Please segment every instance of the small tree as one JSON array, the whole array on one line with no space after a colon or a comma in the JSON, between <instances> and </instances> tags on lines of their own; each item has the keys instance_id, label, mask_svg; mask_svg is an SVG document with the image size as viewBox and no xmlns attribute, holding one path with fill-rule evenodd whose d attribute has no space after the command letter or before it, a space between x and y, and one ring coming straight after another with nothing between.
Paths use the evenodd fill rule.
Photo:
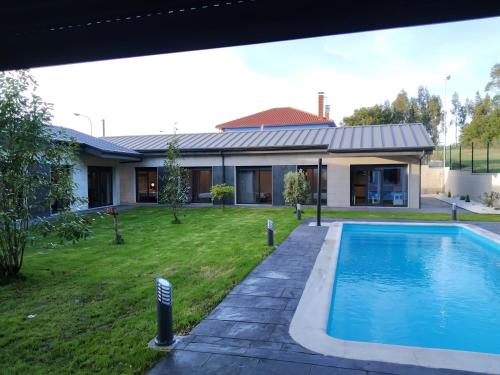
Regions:
<instances>
[{"instance_id":1,"label":"small tree","mask_svg":"<svg viewBox=\"0 0 500 375\"><path fill-rule=\"evenodd\" d=\"M165 171L165 175L163 179L164 184L160 192L160 202L167 204L172 213L174 218L172 223L176 224L180 224L179 213L181 210L189 200L190 185L187 171L179 165L178 161L179 153L176 140L175 139L169 142L164 165Z\"/></svg>"},{"instance_id":2,"label":"small tree","mask_svg":"<svg viewBox=\"0 0 500 375\"><path fill-rule=\"evenodd\" d=\"M309 190L309 184L305 177L304 171L300 170L296 172L291 171L285 174L284 179L284 190L283 194L286 205L292 205L297 206L297 204L301 204L305 203L307 198L307 194Z\"/></svg>"},{"instance_id":3,"label":"small tree","mask_svg":"<svg viewBox=\"0 0 500 375\"><path fill-rule=\"evenodd\" d=\"M74 185L71 175L68 171L74 163L76 156L76 144L62 133L49 126L52 117L50 112L52 107L35 94L37 84L27 71L6 73L0 71L0 279L15 275L20 271L23 264L24 253L27 243L34 238L35 232L32 227L33 217L37 211L44 211L55 201L64 202L62 209L67 211L78 200L74 194Z\"/></svg>"},{"instance_id":4,"label":"small tree","mask_svg":"<svg viewBox=\"0 0 500 375\"><path fill-rule=\"evenodd\" d=\"M211 195L212 201L220 201L222 206L222 209L224 209L226 197L230 195L230 194L234 194L234 187L226 184L227 183L220 183L222 184L217 184L212 186L210 191Z\"/></svg>"},{"instance_id":5,"label":"small tree","mask_svg":"<svg viewBox=\"0 0 500 375\"><path fill-rule=\"evenodd\" d=\"M125 243L125 242L119 231L118 224L118 216L119 214L115 207L111 207L111 208L106 209L105 213L113 217L114 231L114 237L113 244L120 245Z\"/></svg>"}]
</instances>

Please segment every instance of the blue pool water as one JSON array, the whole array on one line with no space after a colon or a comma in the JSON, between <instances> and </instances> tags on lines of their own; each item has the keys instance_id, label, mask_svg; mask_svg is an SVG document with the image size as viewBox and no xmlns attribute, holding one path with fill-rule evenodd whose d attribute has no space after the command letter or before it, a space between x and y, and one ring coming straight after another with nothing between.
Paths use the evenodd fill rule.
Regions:
<instances>
[{"instance_id":1,"label":"blue pool water","mask_svg":"<svg viewBox=\"0 0 500 375\"><path fill-rule=\"evenodd\" d=\"M481 352L500 354L500 244L464 228L456 226L379 225L345 224L343 228L327 332L331 336L346 340Z\"/></svg>"}]
</instances>

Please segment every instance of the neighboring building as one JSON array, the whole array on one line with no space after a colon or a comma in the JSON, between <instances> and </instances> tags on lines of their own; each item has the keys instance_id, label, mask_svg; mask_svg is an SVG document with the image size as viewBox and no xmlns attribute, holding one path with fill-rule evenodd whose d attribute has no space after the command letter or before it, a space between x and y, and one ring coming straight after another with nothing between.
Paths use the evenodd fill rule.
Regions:
<instances>
[{"instance_id":1,"label":"neighboring building","mask_svg":"<svg viewBox=\"0 0 500 375\"><path fill-rule=\"evenodd\" d=\"M278 206L284 205L283 192L283 177L289 171L304 170L311 187L307 203L315 205L317 198L317 172L318 158L323 161L321 204L331 207L376 206L420 208L421 162L422 157L433 150L432 141L422 124L402 124L314 129L167 135L127 136L96 138L67 128L67 136L74 137L81 147L79 162L73 172L79 195L88 199L89 204L73 208L82 209L120 204L157 203L164 173L163 164L168 143L176 138L181 153L180 164L189 169L191 181L191 202L210 203L210 186L224 182L235 187L235 196L228 198L226 204L266 204Z\"/></svg>"},{"instance_id":2,"label":"neighboring building","mask_svg":"<svg viewBox=\"0 0 500 375\"><path fill-rule=\"evenodd\" d=\"M318 94L318 113L317 115L290 107L274 108L237 119L217 125L216 128L223 132L249 131L268 130L308 129L335 127L335 122L329 118L330 108L327 104L325 107L325 97L323 91Z\"/></svg>"}]
</instances>

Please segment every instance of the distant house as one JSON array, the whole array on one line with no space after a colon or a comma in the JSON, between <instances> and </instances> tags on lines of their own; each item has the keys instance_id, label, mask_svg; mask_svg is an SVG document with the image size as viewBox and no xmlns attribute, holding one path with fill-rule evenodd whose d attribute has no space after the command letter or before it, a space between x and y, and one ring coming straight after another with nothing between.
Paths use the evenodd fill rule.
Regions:
<instances>
[{"instance_id":1,"label":"distant house","mask_svg":"<svg viewBox=\"0 0 500 375\"><path fill-rule=\"evenodd\" d=\"M318 93L318 114L314 114L293 108L289 107L275 108L270 109L247 116L217 125L216 128L223 132L247 131L270 130L309 129L335 127L335 122L329 117L330 109L328 105L325 105L325 101L324 92Z\"/></svg>"}]
</instances>

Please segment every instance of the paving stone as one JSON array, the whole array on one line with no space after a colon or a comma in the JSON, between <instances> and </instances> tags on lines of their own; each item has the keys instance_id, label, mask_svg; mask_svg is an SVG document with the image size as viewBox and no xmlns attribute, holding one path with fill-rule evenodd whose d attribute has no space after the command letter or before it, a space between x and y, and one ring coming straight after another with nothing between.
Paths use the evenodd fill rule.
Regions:
<instances>
[{"instance_id":1,"label":"paving stone","mask_svg":"<svg viewBox=\"0 0 500 375\"><path fill-rule=\"evenodd\" d=\"M269 339L273 333L275 329L276 325L272 324L253 323L243 322L238 322L226 333L228 337L232 337L242 339L258 340L267 341L271 341Z\"/></svg>"},{"instance_id":2,"label":"paving stone","mask_svg":"<svg viewBox=\"0 0 500 375\"><path fill-rule=\"evenodd\" d=\"M279 350L281 349L283 345L282 343L266 341L260 341L250 340L250 348L254 348L272 350Z\"/></svg>"},{"instance_id":3,"label":"paving stone","mask_svg":"<svg viewBox=\"0 0 500 375\"><path fill-rule=\"evenodd\" d=\"M245 348L250 347L251 342L250 340L246 340L233 338L225 338L209 336L196 336L191 342L202 343L214 344L221 345L226 345L230 346L245 347Z\"/></svg>"},{"instance_id":4,"label":"paving stone","mask_svg":"<svg viewBox=\"0 0 500 375\"><path fill-rule=\"evenodd\" d=\"M175 350L163 357L160 361L152 370L148 372L148 375L181 374L201 374L203 370L201 365L205 364L212 354L208 353L192 352L181 350L177 351Z\"/></svg>"},{"instance_id":5,"label":"paving stone","mask_svg":"<svg viewBox=\"0 0 500 375\"><path fill-rule=\"evenodd\" d=\"M280 297L283 293L284 287L261 286L251 285L243 285L241 284L232 289L231 295L235 294L248 295L257 296Z\"/></svg>"},{"instance_id":6,"label":"paving stone","mask_svg":"<svg viewBox=\"0 0 500 375\"><path fill-rule=\"evenodd\" d=\"M186 351L199 352L213 353L224 354L232 354L241 355L246 353L246 347L231 346L223 344L221 345L210 343L198 343L194 342L187 345Z\"/></svg>"},{"instance_id":7,"label":"paving stone","mask_svg":"<svg viewBox=\"0 0 500 375\"><path fill-rule=\"evenodd\" d=\"M243 307L231 307L219 306L209 315L209 319L215 319L229 321L251 322L258 323L264 323L285 324L289 322L291 318L292 312L290 311L271 309Z\"/></svg>"},{"instance_id":8,"label":"paving stone","mask_svg":"<svg viewBox=\"0 0 500 375\"><path fill-rule=\"evenodd\" d=\"M227 332L236 324L234 322L226 321L214 320L210 320L206 319L201 322L198 326L194 328L191 334L196 335L215 336L222 337L228 337L223 334Z\"/></svg>"},{"instance_id":9,"label":"paving stone","mask_svg":"<svg viewBox=\"0 0 500 375\"><path fill-rule=\"evenodd\" d=\"M318 354L297 344L285 343L283 345L281 350L293 352L305 353L314 354Z\"/></svg>"},{"instance_id":10,"label":"paving stone","mask_svg":"<svg viewBox=\"0 0 500 375\"><path fill-rule=\"evenodd\" d=\"M303 292L303 288L285 288L281 296L281 297L290 298L296 298L300 299L300 296L301 298Z\"/></svg>"},{"instance_id":11,"label":"paving stone","mask_svg":"<svg viewBox=\"0 0 500 375\"><path fill-rule=\"evenodd\" d=\"M286 343L290 343L294 344L295 342L291 337L289 334L289 326L287 325L277 325L274 330L270 339L270 341Z\"/></svg>"},{"instance_id":12,"label":"paving stone","mask_svg":"<svg viewBox=\"0 0 500 375\"><path fill-rule=\"evenodd\" d=\"M309 374L310 369L310 365L270 360L262 359L264 360L260 360L255 370L254 374L263 375L305 375Z\"/></svg>"},{"instance_id":13,"label":"paving stone","mask_svg":"<svg viewBox=\"0 0 500 375\"><path fill-rule=\"evenodd\" d=\"M312 365L311 370L309 375L366 375L368 374L364 371L349 369L333 367L319 366Z\"/></svg>"},{"instance_id":14,"label":"paving stone","mask_svg":"<svg viewBox=\"0 0 500 375\"><path fill-rule=\"evenodd\" d=\"M276 309L280 310L285 309L288 303L288 299L262 296L235 295L228 295L219 306L247 307Z\"/></svg>"},{"instance_id":15,"label":"paving stone","mask_svg":"<svg viewBox=\"0 0 500 375\"><path fill-rule=\"evenodd\" d=\"M285 308L285 310L290 310L294 312L296 311L298 304L300 300L299 298L292 298L294 299L289 299Z\"/></svg>"},{"instance_id":16,"label":"paving stone","mask_svg":"<svg viewBox=\"0 0 500 375\"><path fill-rule=\"evenodd\" d=\"M292 288L303 288L305 284L304 281L292 280L275 279L255 277L249 277L242 282L241 285L253 286L266 287L270 287L277 288L275 287Z\"/></svg>"},{"instance_id":17,"label":"paving stone","mask_svg":"<svg viewBox=\"0 0 500 375\"><path fill-rule=\"evenodd\" d=\"M259 361L258 359L238 356L228 355L213 354L204 366L205 372L202 374L207 375L249 375L253 373Z\"/></svg>"}]
</instances>

